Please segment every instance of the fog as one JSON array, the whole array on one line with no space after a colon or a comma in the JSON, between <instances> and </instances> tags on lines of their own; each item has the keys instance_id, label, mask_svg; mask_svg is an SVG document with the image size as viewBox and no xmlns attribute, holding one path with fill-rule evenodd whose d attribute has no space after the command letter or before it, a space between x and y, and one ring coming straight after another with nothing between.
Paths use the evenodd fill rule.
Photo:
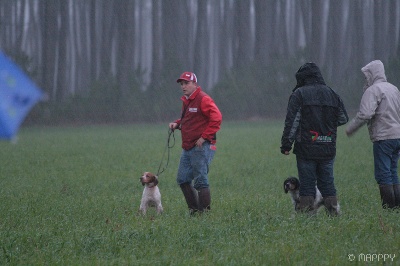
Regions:
<instances>
[{"instance_id":1,"label":"fog","mask_svg":"<svg viewBox=\"0 0 400 266\"><path fill-rule=\"evenodd\" d=\"M46 92L48 100L40 104L28 118L34 123L113 122L153 122L166 121L180 115L180 89L175 79L184 71L192 71L196 73L201 87L214 98L226 118L237 119L280 117L285 110L288 97L295 84L294 74L301 64L312 61L319 65L327 84L341 95L348 109L356 109L362 92L363 78L360 69L371 60L379 59L385 64L388 80L400 87L399 66L400 0L375 1L371 0L329 0L323 1L301 0L250 0L246 1L224 0L92 0L88 1L74 0L47 1L15 0L0 2L0 48L24 69L37 84Z\"/></svg>"}]
</instances>

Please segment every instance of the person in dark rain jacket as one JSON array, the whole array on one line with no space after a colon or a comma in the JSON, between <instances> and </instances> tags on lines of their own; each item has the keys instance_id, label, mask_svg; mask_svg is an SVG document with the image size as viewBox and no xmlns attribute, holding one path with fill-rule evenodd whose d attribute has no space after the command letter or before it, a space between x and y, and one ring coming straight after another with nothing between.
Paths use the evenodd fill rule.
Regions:
<instances>
[{"instance_id":1,"label":"person in dark rain jacket","mask_svg":"<svg viewBox=\"0 0 400 266\"><path fill-rule=\"evenodd\" d=\"M316 184L322 195L324 204L330 215L339 215L336 191L333 174L334 162L336 154L337 127L343 125L348 122L348 116L342 100L336 92L326 85L323 78L320 70L315 63L306 63L297 71L296 76L297 84L292 93L289 99L284 129L281 140L281 145L280 149L282 154L289 155L294 142L294 147L293 152L296 156L297 166L300 183L300 197L299 201L296 205L296 211L303 212L313 212L313 204L316 193Z\"/></svg>"}]
</instances>

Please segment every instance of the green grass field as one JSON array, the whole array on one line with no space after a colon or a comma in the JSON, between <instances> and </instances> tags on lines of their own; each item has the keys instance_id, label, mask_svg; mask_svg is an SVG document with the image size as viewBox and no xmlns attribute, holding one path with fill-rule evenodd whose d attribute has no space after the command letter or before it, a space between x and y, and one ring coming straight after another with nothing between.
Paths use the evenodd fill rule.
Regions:
<instances>
[{"instance_id":1,"label":"green grass field","mask_svg":"<svg viewBox=\"0 0 400 266\"><path fill-rule=\"evenodd\" d=\"M22 128L18 143L0 142L0 265L366 265L400 265L400 213L381 210L378 189L373 177L372 147L365 127L352 138L345 137L344 128L340 128L335 169L335 180L343 215L336 218L329 217L323 212L315 217L293 214L293 207L289 196L283 192L283 180L290 175L297 175L294 155L284 156L279 150L283 121L258 121L254 122L225 122L218 136L217 152L210 171L212 212L198 217L189 217L182 193L174 181L181 150L180 132L175 132L176 144L171 150L169 166L159 178L164 212L160 217L152 210L144 217L137 214L143 188L138 178L145 171L157 172L165 147L168 134L167 125L98 126L45 128Z\"/></svg>"}]
</instances>

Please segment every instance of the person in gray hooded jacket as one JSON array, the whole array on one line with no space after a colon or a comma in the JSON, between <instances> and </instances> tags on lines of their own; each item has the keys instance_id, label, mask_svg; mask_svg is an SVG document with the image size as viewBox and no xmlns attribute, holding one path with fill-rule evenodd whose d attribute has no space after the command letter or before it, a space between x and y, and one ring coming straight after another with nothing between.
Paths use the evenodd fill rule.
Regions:
<instances>
[{"instance_id":1,"label":"person in gray hooded jacket","mask_svg":"<svg viewBox=\"0 0 400 266\"><path fill-rule=\"evenodd\" d=\"M366 82L358 113L355 117L348 125L346 129L346 133L349 137L365 124L367 124L370 138L373 143L374 169L375 180L378 184L383 208L400 208L400 185L397 172L400 149L400 91L393 85L387 81L383 63L379 60L374 60L361 69L365 77Z\"/></svg>"}]
</instances>

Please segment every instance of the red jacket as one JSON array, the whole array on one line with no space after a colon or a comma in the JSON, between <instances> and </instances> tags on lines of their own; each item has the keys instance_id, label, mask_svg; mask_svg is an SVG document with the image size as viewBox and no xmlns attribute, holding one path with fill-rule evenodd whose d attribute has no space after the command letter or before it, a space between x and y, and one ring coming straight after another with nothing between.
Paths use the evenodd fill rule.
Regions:
<instances>
[{"instance_id":1,"label":"red jacket","mask_svg":"<svg viewBox=\"0 0 400 266\"><path fill-rule=\"evenodd\" d=\"M197 140L201 137L214 145L216 142L216 133L219 131L222 120L222 114L211 97L204 92L203 92L199 86L188 99L184 96L180 97L183 102L181 119L175 121L179 126L182 136L182 149L189 150L194 147Z\"/></svg>"}]
</instances>

